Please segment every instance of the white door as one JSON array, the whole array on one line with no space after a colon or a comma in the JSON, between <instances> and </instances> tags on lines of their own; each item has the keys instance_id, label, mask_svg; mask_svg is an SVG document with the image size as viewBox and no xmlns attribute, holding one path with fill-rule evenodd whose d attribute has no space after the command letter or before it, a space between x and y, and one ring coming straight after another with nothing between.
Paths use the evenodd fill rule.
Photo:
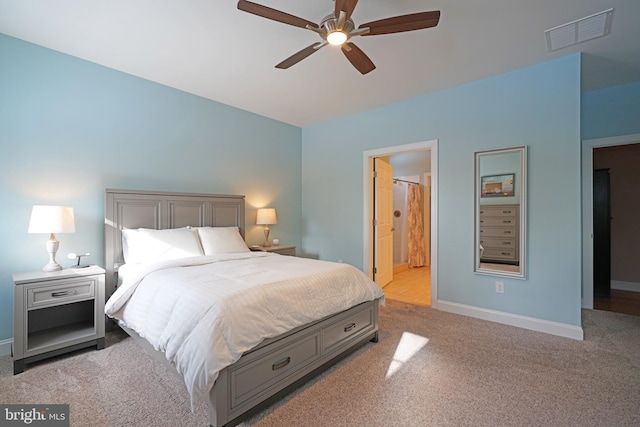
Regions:
<instances>
[{"instance_id":1,"label":"white door","mask_svg":"<svg viewBox=\"0 0 640 427\"><path fill-rule=\"evenodd\" d=\"M380 159L376 158L374 161L374 169L375 173L374 182L375 189L374 222L375 249L374 250L374 279L377 284L382 287L389 283L393 278L393 167L389 164Z\"/></svg>"}]
</instances>

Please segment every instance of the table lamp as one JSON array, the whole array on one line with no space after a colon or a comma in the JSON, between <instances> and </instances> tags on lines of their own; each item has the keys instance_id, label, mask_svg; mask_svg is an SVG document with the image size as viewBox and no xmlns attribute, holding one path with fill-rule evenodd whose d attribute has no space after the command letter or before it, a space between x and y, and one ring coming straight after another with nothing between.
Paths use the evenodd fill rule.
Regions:
<instances>
[{"instance_id":1,"label":"table lamp","mask_svg":"<svg viewBox=\"0 0 640 427\"><path fill-rule=\"evenodd\" d=\"M262 246L268 247L272 245L271 244L268 239L270 231L269 226L273 224L277 224L276 212L275 208L259 208L257 211L257 219L256 224L265 226L264 231L265 241Z\"/></svg>"},{"instance_id":2,"label":"table lamp","mask_svg":"<svg viewBox=\"0 0 640 427\"><path fill-rule=\"evenodd\" d=\"M50 238L46 243L46 247L49 254L49 263L44 266L42 271L48 272L61 270L63 268L55 261L55 256L59 246L59 242L56 238L55 233L71 233L75 232L74 217L73 207L34 205L32 210L28 233L50 233Z\"/></svg>"}]
</instances>

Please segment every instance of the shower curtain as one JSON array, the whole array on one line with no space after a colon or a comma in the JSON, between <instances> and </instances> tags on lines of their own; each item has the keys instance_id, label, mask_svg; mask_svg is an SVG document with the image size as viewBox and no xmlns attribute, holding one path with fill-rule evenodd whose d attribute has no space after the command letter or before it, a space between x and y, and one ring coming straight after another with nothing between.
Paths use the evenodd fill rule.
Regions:
<instances>
[{"instance_id":1,"label":"shower curtain","mask_svg":"<svg viewBox=\"0 0 640 427\"><path fill-rule=\"evenodd\" d=\"M408 251L407 206L408 183L401 181L394 181L393 194L393 207L394 211L393 224L394 231L393 238L393 249L394 267L403 265L408 267L407 249Z\"/></svg>"},{"instance_id":2,"label":"shower curtain","mask_svg":"<svg viewBox=\"0 0 640 427\"><path fill-rule=\"evenodd\" d=\"M408 228L408 261L409 267L419 267L424 266L426 262L423 223L420 198L420 190L421 186L416 184L410 184L408 187L407 204Z\"/></svg>"}]
</instances>

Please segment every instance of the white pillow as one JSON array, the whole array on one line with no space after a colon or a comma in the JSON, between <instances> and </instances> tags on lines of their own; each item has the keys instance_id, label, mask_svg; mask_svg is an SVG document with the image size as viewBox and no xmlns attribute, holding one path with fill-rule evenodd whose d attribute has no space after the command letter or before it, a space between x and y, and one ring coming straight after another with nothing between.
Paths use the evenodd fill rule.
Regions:
<instances>
[{"instance_id":1,"label":"white pillow","mask_svg":"<svg viewBox=\"0 0 640 427\"><path fill-rule=\"evenodd\" d=\"M238 227L234 226L232 227L198 227L197 229L201 244L205 255L210 255L230 253L248 252L250 251L239 232Z\"/></svg>"},{"instance_id":2,"label":"white pillow","mask_svg":"<svg viewBox=\"0 0 640 427\"><path fill-rule=\"evenodd\" d=\"M122 229L123 243L123 254L126 263L131 263L136 264L198 256L203 256L204 254L200 245L197 232L193 229L185 228L160 230L139 228L141 229Z\"/></svg>"}]
</instances>

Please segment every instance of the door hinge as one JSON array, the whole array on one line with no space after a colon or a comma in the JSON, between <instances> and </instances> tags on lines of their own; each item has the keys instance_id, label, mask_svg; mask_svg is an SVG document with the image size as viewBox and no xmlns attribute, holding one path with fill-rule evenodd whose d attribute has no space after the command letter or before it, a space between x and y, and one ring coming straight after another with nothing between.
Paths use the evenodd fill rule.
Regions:
<instances>
[{"instance_id":1,"label":"door hinge","mask_svg":"<svg viewBox=\"0 0 640 427\"><path fill-rule=\"evenodd\" d=\"M373 218L372 223L374 227L377 226L377 221L378 220L374 219Z\"/></svg>"},{"instance_id":2,"label":"door hinge","mask_svg":"<svg viewBox=\"0 0 640 427\"><path fill-rule=\"evenodd\" d=\"M373 273L376 274L377 273L377 269L375 266L373 269Z\"/></svg>"},{"instance_id":3,"label":"door hinge","mask_svg":"<svg viewBox=\"0 0 640 427\"><path fill-rule=\"evenodd\" d=\"M377 178L378 174L377 171L373 171L372 174L373 178Z\"/></svg>"}]
</instances>

